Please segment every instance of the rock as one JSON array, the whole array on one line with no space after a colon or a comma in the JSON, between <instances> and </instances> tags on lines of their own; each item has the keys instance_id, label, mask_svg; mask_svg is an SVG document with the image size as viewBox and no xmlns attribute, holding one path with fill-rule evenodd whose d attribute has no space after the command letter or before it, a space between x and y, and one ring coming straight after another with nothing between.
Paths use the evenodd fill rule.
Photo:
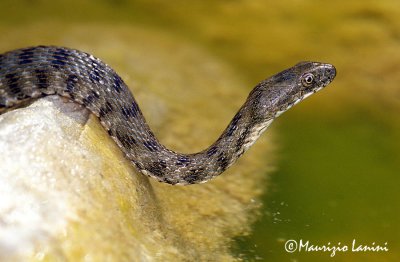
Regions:
<instances>
[{"instance_id":1,"label":"rock","mask_svg":"<svg viewBox=\"0 0 400 262\"><path fill-rule=\"evenodd\" d=\"M95 261L99 260L136 261L235 261L235 256L231 251L231 243L235 237L249 233L251 224L255 219L259 205L258 198L264 191L269 148L264 138L224 174L205 184L182 187L158 183L138 173L103 129L97 118L80 106L56 96L51 96L37 101L25 108L17 109L0 115L0 260L80 260ZM182 40L158 32L132 27L72 27L68 29L70 40L88 30L103 40L94 37L82 44L70 41L65 43L58 40L37 25L22 29L8 40L11 44L22 35L29 35L29 29L43 33L42 37L50 42L85 50L100 58L117 70L132 89L150 125L162 142L172 149L184 152L194 152L204 148L217 138L246 97L249 90L242 89L242 81L224 65L200 49Z\"/></svg>"}]
</instances>

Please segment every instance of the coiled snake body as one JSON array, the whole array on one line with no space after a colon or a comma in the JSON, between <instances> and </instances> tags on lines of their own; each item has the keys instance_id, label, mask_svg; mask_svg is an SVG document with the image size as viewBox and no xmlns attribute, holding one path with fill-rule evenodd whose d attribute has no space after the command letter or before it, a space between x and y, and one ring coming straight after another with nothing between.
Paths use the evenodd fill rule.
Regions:
<instances>
[{"instance_id":1,"label":"coiled snake body","mask_svg":"<svg viewBox=\"0 0 400 262\"><path fill-rule=\"evenodd\" d=\"M65 97L85 106L100 119L101 123L128 158L141 172L162 182L173 184L191 184L205 182L223 172L231 165L251 146L276 117L306 97L323 88L335 78L336 70L332 65L314 62L302 62L261 82L252 90L247 99L217 141L201 152L190 154L182 154L169 150L159 142L147 124L133 96L123 81L114 70L98 59L84 52L66 48L46 46L39 46L6 52L0 56L0 113L16 106L27 100L55 94Z\"/></svg>"}]
</instances>

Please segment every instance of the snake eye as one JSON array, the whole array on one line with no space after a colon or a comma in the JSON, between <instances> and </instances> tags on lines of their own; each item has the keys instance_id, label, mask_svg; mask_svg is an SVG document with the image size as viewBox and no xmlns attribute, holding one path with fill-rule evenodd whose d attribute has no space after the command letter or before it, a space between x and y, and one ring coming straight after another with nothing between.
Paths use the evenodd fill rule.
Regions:
<instances>
[{"instance_id":1,"label":"snake eye","mask_svg":"<svg viewBox=\"0 0 400 262\"><path fill-rule=\"evenodd\" d=\"M314 80L314 75L312 73L308 73L304 75L302 79L302 83L304 86L308 86L312 84Z\"/></svg>"}]
</instances>

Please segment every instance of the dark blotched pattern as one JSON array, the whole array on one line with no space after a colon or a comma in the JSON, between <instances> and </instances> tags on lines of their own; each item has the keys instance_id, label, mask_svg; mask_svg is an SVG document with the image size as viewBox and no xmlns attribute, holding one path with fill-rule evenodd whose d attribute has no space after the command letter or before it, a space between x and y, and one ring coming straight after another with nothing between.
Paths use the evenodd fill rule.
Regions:
<instances>
[{"instance_id":1,"label":"dark blotched pattern","mask_svg":"<svg viewBox=\"0 0 400 262\"><path fill-rule=\"evenodd\" d=\"M207 149L201 152L193 154L180 154L167 149L161 145L149 128L132 94L118 74L100 60L84 52L66 48L43 46L28 48L16 50L0 55L0 112L13 108L25 100L31 98L37 98L47 95L56 94L67 97L76 102L83 105L100 118L101 123L110 135L116 142L129 160L142 172L162 182L173 184L190 184L204 182L221 173L225 170L258 138L261 133L281 111L285 110L308 94L315 92L332 81L335 75L335 71L332 65L309 62L301 63L274 76L261 82L250 94L245 103L216 142ZM311 88L300 85L303 74L311 72L315 75Z\"/></svg>"}]
</instances>

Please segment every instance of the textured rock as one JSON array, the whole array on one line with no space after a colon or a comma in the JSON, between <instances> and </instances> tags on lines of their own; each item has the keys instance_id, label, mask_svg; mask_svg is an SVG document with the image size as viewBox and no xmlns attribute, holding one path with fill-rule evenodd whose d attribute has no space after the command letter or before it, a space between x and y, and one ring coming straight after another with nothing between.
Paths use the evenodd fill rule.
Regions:
<instances>
[{"instance_id":1,"label":"textured rock","mask_svg":"<svg viewBox=\"0 0 400 262\"><path fill-rule=\"evenodd\" d=\"M98 119L79 106L58 97L48 97L25 107L0 115L0 260L12 259L17 260L49 260L58 259L97 261L106 259L124 261L179 261L208 260L229 261L235 259L230 250L233 237L247 234L259 206L257 199L264 190L267 153L268 147L264 138L223 175L205 184L182 187L161 184L137 173L99 124ZM22 35L30 35L32 31L42 32L41 41L85 50L102 59L116 69L132 89L150 125L162 142L173 149L184 152L200 151L218 137L247 95L248 89L243 89L241 81L222 64L198 48L162 33L129 27L93 27L65 28L68 39L62 40L40 29L41 25L8 31L9 43L19 42ZM14 48L1 43L1 51ZM81 43L75 43L72 39L81 39ZM87 32L91 32L91 38L85 37Z\"/></svg>"}]
</instances>

